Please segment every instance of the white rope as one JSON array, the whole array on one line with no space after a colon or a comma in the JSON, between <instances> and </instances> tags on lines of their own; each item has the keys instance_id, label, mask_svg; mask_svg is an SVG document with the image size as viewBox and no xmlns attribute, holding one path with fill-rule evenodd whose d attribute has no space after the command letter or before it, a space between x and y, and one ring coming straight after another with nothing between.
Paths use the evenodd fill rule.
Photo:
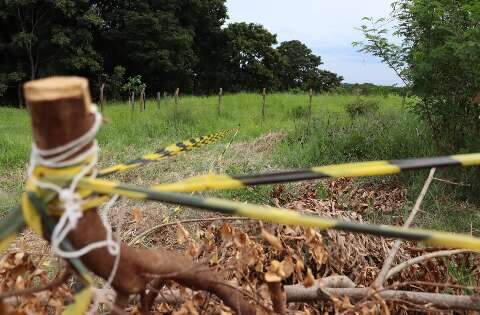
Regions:
<instances>
[{"instance_id":1,"label":"white rope","mask_svg":"<svg viewBox=\"0 0 480 315\"><path fill-rule=\"evenodd\" d=\"M29 178L34 184L43 189L52 190L56 192L64 211L53 231L51 238L51 242L54 253L59 256L65 258L78 258L98 248L106 247L109 253L115 257L114 265L106 284L110 286L114 278L117 271L120 258L120 240L115 241L112 234L112 229L105 215L100 217L107 234L105 240L89 244L82 248L72 251L64 251L59 247L68 234L77 227L78 222L83 216L82 206L84 202L76 190L79 181L90 173L92 178L96 176L96 172L94 168L98 160L99 147L95 138L102 122L102 116L98 111L96 106L92 104L94 109L95 121L91 128L80 137L66 144L48 150L40 149L33 143L28 172ZM44 182L35 177L33 174L35 167L39 165L50 168L59 168L72 166L83 162L91 156L90 162L83 167L81 171L74 176L69 186L65 188L49 182ZM105 207L107 211L115 202L119 196L113 196ZM90 142L93 142L92 146L88 149L71 158L68 158L84 149ZM98 306L97 298L94 305Z\"/></svg>"}]
</instances>

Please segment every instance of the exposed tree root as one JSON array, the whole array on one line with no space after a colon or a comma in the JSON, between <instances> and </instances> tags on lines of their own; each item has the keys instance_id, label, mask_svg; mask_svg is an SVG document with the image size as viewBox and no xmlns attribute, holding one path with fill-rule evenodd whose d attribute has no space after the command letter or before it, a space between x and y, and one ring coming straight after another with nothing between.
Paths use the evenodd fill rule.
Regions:
<instances>
[{"instance_id":1,"label":"exposed tree root","mask_svg":"<svg viewBox=\"0 0 480 315\"><path fill-rule=\"evenodd\" d=\"M148 250L129 247L122 243L120 262L117 273L113 281L113 287L121 294L141 294L150 300L141 303L146 306L151 302L151 296L145 294L152 275L156 275L162 280L172 280L180 284L193 289L206 291L216 295L228 306L240 314L246 315L255 314L255 307L248 303L240 291L226 284L217 273L174 252L165 250ZM75 247L80 248L88 244L105 239L106 234L100 218L95 211L89 211L84 214L77 227L68 237ZM111 256L104 247L91 252L81 258L87 267L102 278L108 278L112 269L115 257Z\"/></svg>"}]
</instances>

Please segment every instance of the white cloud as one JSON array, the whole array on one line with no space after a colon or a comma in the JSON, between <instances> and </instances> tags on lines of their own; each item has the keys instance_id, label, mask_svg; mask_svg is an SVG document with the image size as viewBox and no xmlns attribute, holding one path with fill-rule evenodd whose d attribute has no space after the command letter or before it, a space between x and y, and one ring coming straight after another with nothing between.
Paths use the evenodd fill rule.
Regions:
<instances>
[{"instance_id":1,"label":"white cloud","mask_svg":"<svg viewBox=\"0 0 480 315\"><path fill-rule=\"evenodd\" d=\"M278 41L297 39L302 41L323 59L325 68L344 76L346 82L370 82L384 84L401 83L395 74L377 59L357 52L350 43L362 39L361 34L356 28L362 24L362 16L385 17L390 13L392 0L275 0L227 0L230 18L228 22L237 22L241 21L259 23L263 25L270 31L277 34Z\"/></svg>"}]
</instances>

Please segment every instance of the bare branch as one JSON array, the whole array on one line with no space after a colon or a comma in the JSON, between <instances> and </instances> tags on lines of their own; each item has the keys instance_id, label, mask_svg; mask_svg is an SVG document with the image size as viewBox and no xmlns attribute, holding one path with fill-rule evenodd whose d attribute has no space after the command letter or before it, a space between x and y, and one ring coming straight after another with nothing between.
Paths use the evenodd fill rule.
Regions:
<instances>
[{"instance_id":1,"label":"bare branch","mask_svg":"<svg viewBox=\"0 0 480 315\"><path fill-rule=\"evenodd\" d=\"M384 282L388 279L387 274L391 267L398 251L400 248L402 241L396 240L390 251L388 256L385 261L379 274L374 282L372 286L375 288L379 289L383 287ZM419 210L421 205L433 179L436 169L432 168L417 199L413 208L403 227L407 228L410 226Z\"/></svg>"},{"instance_id":2,"label":"bare branch","mask_svg":"<svg viewBox=\"0 0 480 315\"><path fill-rule=\"evenodd\" d=\"M377 296L385 300L400 300L419 305L426 305L436 307L441 309L458 310L475 310L480 311L480 299L474 296L456 295L432 293L392 290L385 290L375 291L371 288L328 288L318 289L306 288L301 285L294 285L290 286L285 286L285 290L287 297L287 302L302 302L329 301L334 297L342 298L347 297L352 301L358 301L372 295L372 291Z\"/></svg>"},{"instance_id":3,"label":"bare branch","mask_svg":"<svg viewBox=\"0 0 480 315\"><path fill-rule=\"evenodd\" d=\"M38 287L12 291L3 293L0 294L0 300L16 296L21 296L30 295L39 292L53 289L60 286L65 283L68 279L70 277L71 273L70 269L67 268L64 272L64 273L50 282L44 285Z\"/></svg>"},{"instance_id":4,"label":"bare branch","mask_svg":"<svg viewBox=\"0 0 480 315\"><path fill-rule=\"evenodd\" d=\"M479 253L469 250L464 250L459 249L455 250L446 250L429 253L424 255L420 256L414 258L397 265L389 270L385 278L385 281L409 266L411 266L433 258L449 256L461 254L466 253Z\"/></svg>"}]
</instances>

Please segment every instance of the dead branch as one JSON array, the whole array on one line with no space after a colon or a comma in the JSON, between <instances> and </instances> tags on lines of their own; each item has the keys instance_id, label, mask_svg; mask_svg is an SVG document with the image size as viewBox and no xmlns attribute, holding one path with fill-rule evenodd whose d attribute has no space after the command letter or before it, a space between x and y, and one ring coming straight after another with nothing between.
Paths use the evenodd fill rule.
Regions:
<instances>
[{"instance_id":1,"label":"dead branch","mask_svg":"<svg viewBox=\"0 0 480 315\"><path fill-rule=\"evenodd\" d=\"M480 311L480 298L473 296L443 294L392 290L383 290L379 291L373 291L374 294L385 300L400 300L419 305L426 305L436 307L441 309L460 310L473 310ZM372 295L372 288L324 288L320 289L316 288L306 288L301 285L293 285L291 286L285 286L285 290L287 298L287 302L306 302L331 301L332 297L336 297L340 298L347 297L352 301L358 301L366 298Z\"/></svg>"},{"instance_id":2,"label":"dead branch","mask_svg":"<svg viewBox=\"0 0 480 315\"><path fill-rule=\"evenodd\" d=\"M58 287L65 283L71 275L71 271L67 268L62 274L50 282L44 285L38 287L12 291L8 292L1 293L0 296L0 300L16 296L16 297L20 296L31 295L39 292L53 289Z\"/></svg>"},{"instance_id":3,"label":"dead branch","mask_svg":"<svg viewBox=\"0 0 480 315\"><path fill-rule=\"evenodd\" d=\"M385 278L385 281L392 277L396 274L400 272L404 269L410 266L421 263L421 262L435 258L456 255L466 253L479 253L474 251L457 249L458 250L446 250L429 253L421 256L416 257L399 264L392 268L388 272Z\"/></svg>"},{"instance_id":4,"label":"dead branch","mask_svg":"<svg viewBox=\"0 0 480 315\"><path fill-rule=\"evenodd\" d=\"M470 184L460 183L455 182L445 179L438 178L434 178L434 180L448 184L458 186L468 187L472 186Z\"/></svg>"},{"instance_id":5,"label":"dead branch","mask_svg":"<svg viewBox=\"0 0 480 315\"><path fill-rule=\"evenodd\" d=\"M478 292L480 292L480 287L472 286L461 285L449 283L440 283L424 281L407 281L403 282L397 282L390 286L388 287L392 289L397 289L401 287L408 286L413 286L411 285L420 286L438 287L447 288L452 288L464 290L470 290Z\"/></svg>"},{"instance_id":6,"label":"dead branch","mask_svg":"<svg viewBox=\"0 0 480 315\"><path fill-rule=\"evenodd\" d=\"M284 292L282 288L282 284L279 282L269 282L268 285L269 290L274 312L282 315L286 314L286 297Z\"/></svg>"},{"instance_id":7,"label":"dead branch","mask_svg":"<svg viewBox=\"0 0 480 315\"><path fill-rule=\"evenodd\" d=\"M390 251L388 256L384 262L382 268L372 286L373 288L380 289L384 286L383 285L387 279L387 274L391 267L401 245L402 241L396 240ZM406 228L410 226L419 210L421 205L433 179L435 174L436 168L432 168L429 174L419 195L416 200L415 204L406 221L403 227Z\"/></svg>"}]
</instances>

